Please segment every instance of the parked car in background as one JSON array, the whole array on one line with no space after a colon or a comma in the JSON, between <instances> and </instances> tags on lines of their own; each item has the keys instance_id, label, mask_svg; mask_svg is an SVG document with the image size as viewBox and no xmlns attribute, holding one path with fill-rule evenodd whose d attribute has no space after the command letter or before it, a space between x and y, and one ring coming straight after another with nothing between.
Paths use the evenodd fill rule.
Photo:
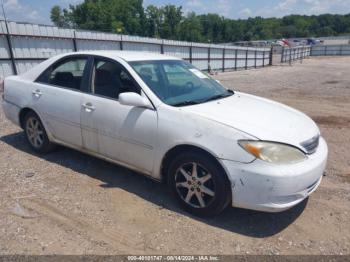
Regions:
<instances>
[{"instance_id":1,"label":"parked car in background","mask_svg":"<svg viewBox=\"0 0 350 262\"><path fill-rule=\"evenodd\" d=\"M284 39L280 39L282 40L278 40L277 39L276 44L283 47L290 47L291 45L289 41L290 40Z\"/></svg>"},{"instance_id":2,"label":"parked car in background","mask_svg":"<svg viewBox=\"0 0 350 262\"><path fill-rule=\"evenodd\" d=\"M295 47L303 45L303 42L301 40L297 39L293 39L292 43L290 44L294 47Z\"/></svg>"},{"instance_id":3,"label":"parked car in background","mask_svg":"<svg viewBox=\"0 0 350 262\"><path fill-rule=\"evenodd\" d=\"M310 45L318 45L323 43L324 42L318 39L310 38L311 39L307 39L307 44Z\"/></svg>"},{"instance_id":4,"label":"parked car in background","mask_svg":"<svg viewBox=\"0 0 350 262\"><path fill-rule=\"evenodd\" d=\"M244 93L228 90L219 83L187 62L177 58L151 53L97 51L64 54L47 60L22 75L7 77L4 82L3 108L7 118L24 129L28 143L36 153L49 153L57 143L130 168L159 181L165 181L181 205L188 211L197 215L216 215L229 206L272 212L282 211L292 207L304 200L319 186L326 166L328 150L327 145L315 123L306 115L282 104Z\"/></svg>"}]
</instances>

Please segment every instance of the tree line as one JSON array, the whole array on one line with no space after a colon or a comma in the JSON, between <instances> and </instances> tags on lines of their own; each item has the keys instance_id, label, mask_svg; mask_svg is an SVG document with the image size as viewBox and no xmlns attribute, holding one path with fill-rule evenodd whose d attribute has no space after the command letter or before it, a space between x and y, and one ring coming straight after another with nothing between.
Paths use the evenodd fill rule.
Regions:
<instances>
[{"instance_id":1,"label":"tree line","mask_svg":"<svg viewBox=\"0 0 350 262\"><path fill-rule=\"evenodd\" d=\"M56 26L80 29L101 31L160 38L196 42L224 43L229 42L274 39L297 37L336 36L350 33L350 14L342 15L325 14L316 16L294 15L289 15L282 18L265 18L259 17L235 20L226 18L217 14L198 14L191 12L185 15L181 6L169 5L158 7L153 5L143 6L143 0L86 0L82 3L70 6L64 10L59 5L51 8L51 20Z\"/></svg>"}]
</instances>

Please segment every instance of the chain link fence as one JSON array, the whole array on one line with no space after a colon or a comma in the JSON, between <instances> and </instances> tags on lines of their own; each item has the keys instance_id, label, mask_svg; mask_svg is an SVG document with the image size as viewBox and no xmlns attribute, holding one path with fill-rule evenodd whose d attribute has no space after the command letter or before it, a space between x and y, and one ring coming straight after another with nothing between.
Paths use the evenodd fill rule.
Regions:
<instances>
[{"instance_id":1,"label":"chain link fence","mask_svg":"<svg viewBox=\"0 0 350 262\"><path fill-rule=\"evenodd\" d=\"M311 55L311 47L309 46L299 46L295 47L290 47L292 48L286 47L282 47L281 56L281 63L291 63L294 61L300 60L301 61Z\"/></svg>"},{"instance_id":2,"label":"chain link fence","mask_svg":"<svg viewBox=\"0 0 350 262\"><path fill-rule=\"evenodd\" d=\"M313 46L311 51L311 55L314 56L345 56L350 55L350 45L322 45L318 46Z\"/></svg>"},{"instance_id":3,"label":"chain link fence","mask_svg":"<svg viewBox=\"0 0 350 262\"><path fill-rule=\"evenodd\" d=\"M117 50L144 51L164 54L181 58L190 62L200 69L208 71L221 71L242 70L253 68L265 67L271 64L271 48L257 48L230 46L188 42L133 36L99 32L68 29L52 26L26 23L10 22L0 21L0 76L3 77L10 75L23 73L42 61L56 55L69 52L99 50Z\"/></svg>"}]
</instances>

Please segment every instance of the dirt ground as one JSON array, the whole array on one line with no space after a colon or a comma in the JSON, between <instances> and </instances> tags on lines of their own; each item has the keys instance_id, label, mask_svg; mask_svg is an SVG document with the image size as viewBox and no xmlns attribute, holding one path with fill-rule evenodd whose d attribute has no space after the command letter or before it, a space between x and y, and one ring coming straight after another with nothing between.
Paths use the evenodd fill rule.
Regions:
<instances>
[{"instance_id":1,"label":"dirt ground","mask_svg":"<svg viewBox=\"0 0 350 262\"><path fill-rule=\"evenodd\" d=\"M329 57L307 59L301 64L278 66L255 70L226 73L217 76L225 85L234 89L273 99L294 107L308 114L318 123L330 149L330 156L327 174L318 190L306 201L291 210L277 214L270 214L230 208L217 218L199 219L181 211L164 186L128 170L63 147L47 156L36 156L28 147L22 131L7 121L0 109L0 254L198 254L350 254L350 74L350 57L339 58Z\"/></svg>"}]
</instances>

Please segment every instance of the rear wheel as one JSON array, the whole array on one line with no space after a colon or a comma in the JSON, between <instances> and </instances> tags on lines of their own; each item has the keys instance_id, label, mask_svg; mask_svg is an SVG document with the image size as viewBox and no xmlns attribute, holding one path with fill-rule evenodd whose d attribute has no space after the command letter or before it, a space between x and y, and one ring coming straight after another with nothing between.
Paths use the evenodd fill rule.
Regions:
<instances>
[{"instance_id":1,"label":"rear wheel","mask_svg":"<svg viewBox=\"0 0 350 262\"><path fill-rule=\"evenodd\" d=\"M25 115L24 122L24 127L27 140L33 150L39 153L47 153L51 151L55 148L55 145L49 141L47 134L43 125L39 117L33 112L29 112Z\"/></svg>"},{"instance_id":2,"label":"rear wheel","mask_svg":"<svg viewBox=\"0 0 350 262\"><path fill-rule=\"evenodd\" d=\"M230 184L223 170L216 161L204 154L194 152L190 152L179 155L175 158L170 165L168 175L168 184L179 202L185 210L196 215L203 216L213 216L218 214L226 208L230 201Z\"/></svg>"}]
</instances>

